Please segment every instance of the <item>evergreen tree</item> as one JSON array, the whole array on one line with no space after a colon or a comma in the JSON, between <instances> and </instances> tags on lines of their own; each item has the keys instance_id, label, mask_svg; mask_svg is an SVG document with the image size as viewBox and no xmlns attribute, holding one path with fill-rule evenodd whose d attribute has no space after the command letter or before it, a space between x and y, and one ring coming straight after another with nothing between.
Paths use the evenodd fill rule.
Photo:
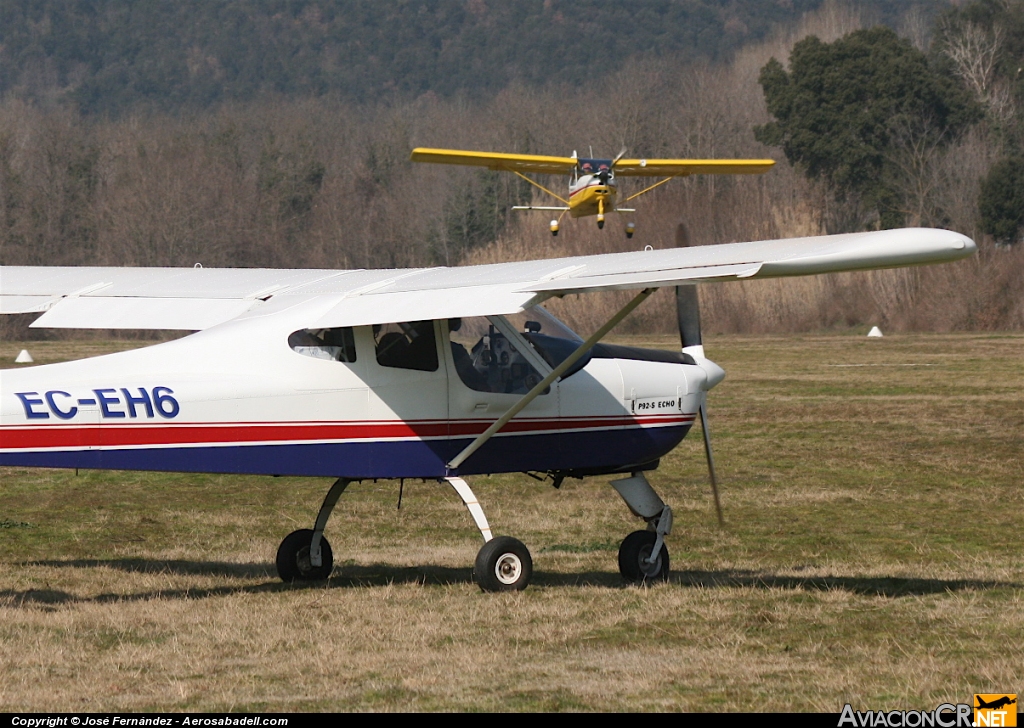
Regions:
<instances>
[{"instance_id":1,"label":"evergreen tree","mask_svg":"<svg viewBox=\"0 0 1024 728\"><path fill-rule=\"evenodd\" d=\"M859 199L866 210L875 211L881 228L902 225L901 191L890 161L898 137L909 134L936 143L947 141L980 116L979 108L953 79L931 68L926 56L886 27L877 27L852 33L828 45L812 35L793 46L788 73L774 57L761 71L759 80L774 121L754 129L756 138L767 145L781 146L790 162L803 168L808 177L826 179L843 199Z\"/></svg>"}]
</instances>

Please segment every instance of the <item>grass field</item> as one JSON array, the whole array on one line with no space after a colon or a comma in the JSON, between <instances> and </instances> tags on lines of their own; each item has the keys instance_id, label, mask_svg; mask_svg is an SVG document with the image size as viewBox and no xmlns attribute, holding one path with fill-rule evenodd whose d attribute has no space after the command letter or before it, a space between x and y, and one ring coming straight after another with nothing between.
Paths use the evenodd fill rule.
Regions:
<instances>
[{"instance_id":1,"label":"grass field","mask_svg":"<svg viewBox=\"0 0 1024 728\"><path fill-rule=\"evenodd\" d=\"M329 480L0 468L0 704L7 710L799 710L932 709L941 702L967 702L975 692L1024 692L1024 539L1020 526L1024 502L1024 335L921 335L870 340L857 336L722 337L708 342L709 353L729 374L711 396L710 412L727 526L716 525L697 429L650 480L675 510L671 582L650 588L623 587L615 564L619 540L639 526L604 478L566 482L561 491L516 474L471 481L496 532L520 537L534 554L535 578L528 591L510 595L481 594L470 578L479 537L455 493L435 483L407 483L400 511L397 482L361 483L350 486L327 528L338 566L328 584L286 587L277 580L272 562L280 538L295 528L310 527ZM10 366L23 345L41 362L95 353L107 344L0 342L0 366ZM672 347L669 338L629 342Z\"/></svg>"}]
</instances>

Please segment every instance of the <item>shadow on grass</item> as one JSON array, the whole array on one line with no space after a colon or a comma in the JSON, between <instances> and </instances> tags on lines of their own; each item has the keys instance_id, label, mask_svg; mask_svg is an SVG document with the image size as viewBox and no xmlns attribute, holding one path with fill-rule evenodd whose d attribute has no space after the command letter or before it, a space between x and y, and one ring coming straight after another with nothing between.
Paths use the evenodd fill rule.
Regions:
<instances>
[{"instance_id":1,"label":"shadow on grass","mask_svg":"<svg viewBox=\"0 0 1024 728\"><path fill-rule=\"evenodd\" d=\"M989 580L961 579L936 579L905 577L809 576L779 576L758 571L740 570L723 570L719 571L690 571L672 572L670 581L679 585L713 588L745 587L749 588L801 590L808 591L846 591L858 594L891 597L914 596L970 590L987 590L1001 587L1022 588L1022 584Z\"/></svg>"},{"instance_id":2,"label":"shadow on grass","mask_svg":"<svg viewBox=\"0 0 1024 728\"><path fill-rule=\"evenodd\" d=\"M56 589L0 590L0 605L23 606L55 606L72 603L108 603L163 599L199 599L243 593L272 593L284 591L362 588L401 584L437 585L474 584L472 568L452 568L426 565L403 567L384 565L344 565L336 567L329 581L288 584L277 581L273 565L172 560L115 559L32 561L24 565L75 569L108 568L134 573L219 576L249 579L271 579L258 584L162 589L131 593L111 593L85 597ZM846 591L863 595L897 597L1000 588L1023 588L1021 584L988 580L837 576L780 576L752 570L672 572L669 583L685 587L779 589L811 591ZM612 589L629 588L615 572L593 571L574 574L535 572L532 584L539 587L569 587L594 586Z\"/></svg>"},{"instance_id":3,"label":"shadow on grass","mask_svg":"<svg viewBox=\"0 0 1024 728\"><path fill-rule=\"evenodd\" d=\"M56 568L108 568L133 573L221 576L244 578L276 577L276 567L272 564L252 564L225 562L212 562L181 560L164 560L131 558L129 559L86 559L64 560L40 560L25 562L24 566L36 566Z\"/></svg>"}]
</instances>

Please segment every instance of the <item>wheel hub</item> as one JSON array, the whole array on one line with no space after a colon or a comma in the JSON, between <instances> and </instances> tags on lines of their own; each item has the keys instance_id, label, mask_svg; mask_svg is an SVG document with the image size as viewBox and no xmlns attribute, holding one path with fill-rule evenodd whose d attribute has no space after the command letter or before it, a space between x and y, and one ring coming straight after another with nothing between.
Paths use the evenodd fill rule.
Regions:
<instances>
[{"instance_id":1,"label":"wheel hub","mask_svg":"<svg viewBox=\"0 0 1024 728\"><path fill-rule=\"evenodd\" d=\"M660 573L661 569L662 561L660 554L652 563L649 559L654 546L647 545L642 547L639 553L639 566L642 573L648 577L653 577Z\"/></svg>"},{"instance_id":2,"label":"wheel hub","mask_svg":"<svg viewBox=\"0 0 1024 728\"><path fill-rule=\"evenodd\" d=\"M519 557L513 553L505 553L497 561L495 565L495 575L499 582L506 585L514 584L520 577L523 570L523 566Z\"/></svg>"}]
</instances>

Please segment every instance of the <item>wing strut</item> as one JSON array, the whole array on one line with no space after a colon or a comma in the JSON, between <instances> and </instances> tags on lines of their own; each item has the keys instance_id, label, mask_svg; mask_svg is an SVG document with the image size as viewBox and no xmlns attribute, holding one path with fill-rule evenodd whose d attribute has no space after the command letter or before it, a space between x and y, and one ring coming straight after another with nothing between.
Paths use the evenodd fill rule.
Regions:
<instances>
[{"instance_id":1,"label":"wing strut","mask_svg":"<svg viewBox=\"0 0 1024 728\"><path fill-rule=\"evenodd\" d=\"M623 202L628 202L670 181L676 177L666 177L666 178L626 198Z\"/></svg>"},{"instance_id":2,"label":"wing strut","mask_svg":"<svg viewBox=\"0 0 1024 728\"><path fill-rule=\"evenodd\" d=\"M468 458L555 381L613 328L656 290L656 288L646 288L633 298L607 322L578 347L574 352L556 367L495 422L447 464L449 471L454 471Z\"/></svg>"},{"instance_id":3,"label":"wing strut","mask_svg":"<svg viewBox=\"0 0 1024 728\"><path fill-rule=\"evenodd\" d=\"M567 205L569 204L569 202L537 182L516 170L509 168L504 168L512 172L532 185L542 190L542 191L555 198Z\"/></svg>"}]
</instances>

